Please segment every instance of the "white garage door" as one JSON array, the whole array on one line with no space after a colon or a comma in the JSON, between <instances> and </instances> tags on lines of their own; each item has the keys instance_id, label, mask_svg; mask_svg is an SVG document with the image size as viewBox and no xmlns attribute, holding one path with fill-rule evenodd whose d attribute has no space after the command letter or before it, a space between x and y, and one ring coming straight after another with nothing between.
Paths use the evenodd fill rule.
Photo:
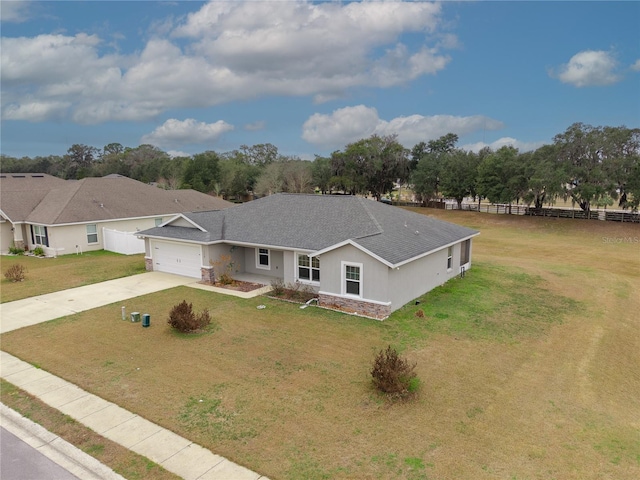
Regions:
<instances>
[{"instance_id":1,"label":"white garage door","mask_svg":"<svg viewBox=\"0 0 640 480\"><path fill-rule=\"evenodd\" d=\"M174 243L170 242L154 241L151 246L153 258L154 270L196 278L201 278L201 250L200 246Z\"/></svg>"}]
</instances>

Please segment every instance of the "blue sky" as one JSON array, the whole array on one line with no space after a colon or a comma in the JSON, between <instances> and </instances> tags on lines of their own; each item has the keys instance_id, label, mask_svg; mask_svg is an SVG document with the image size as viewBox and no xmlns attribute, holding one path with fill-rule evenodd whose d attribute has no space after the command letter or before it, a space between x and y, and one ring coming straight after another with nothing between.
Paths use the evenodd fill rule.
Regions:
<instances>
[{"instance_id":1,"label":"blue sky","mask_svg":"<svg viewBox=\"0 0 640 480\"><path fill-rule=\"evenodd\" d=\"M347 143L375 134L396 134L406 148L453 131L460 136L459 146L469 149L510 144L527 151L550 141L575 121L595 125L640 127L640 2L312 2L284 1L218 2L88 1L36 2L3 0L0 4L2 22L1 79L1 152L10 156L62 155L75 142L100 148L113 141L132 148L147 142L173 154L191 154L209 150L225 152L244 144L273 143L282 154L308 159L344 148Z\"/></svg>"}]
</instances>

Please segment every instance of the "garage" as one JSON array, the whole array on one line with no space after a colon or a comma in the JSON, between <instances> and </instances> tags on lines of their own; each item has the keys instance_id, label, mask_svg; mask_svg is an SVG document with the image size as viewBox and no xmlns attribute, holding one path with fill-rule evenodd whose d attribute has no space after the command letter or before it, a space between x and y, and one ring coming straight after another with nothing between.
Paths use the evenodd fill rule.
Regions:
<instances>
[{"instance_id":1,"label":"garage","mask_svg":"<svg viewBox=\"0 0 640 480\"><path fill-rule=\"evenodd\" d=\"M201 247L198 245L189 245L170 242L158 241L151 241L151 246L154 271L158 271L196 278L201 278L201 268L202 264L201 255Z\"/></svg>"}]
</instances>

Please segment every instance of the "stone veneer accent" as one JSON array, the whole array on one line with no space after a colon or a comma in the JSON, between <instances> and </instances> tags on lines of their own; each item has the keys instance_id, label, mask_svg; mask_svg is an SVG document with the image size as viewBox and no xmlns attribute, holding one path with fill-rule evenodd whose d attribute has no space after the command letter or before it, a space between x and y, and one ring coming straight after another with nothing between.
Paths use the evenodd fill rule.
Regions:
<instances>
[{"instance_id":1,"label":"stone veneer accent","mask_svg":"<svg viewBox=\"0 0 640 480\"><path fill-rule=\"evenodd\" d=\"M153 263L152 258L146 257L145 258L145 267L146 271L153 271Z\"/></svg>"},{"instance_id":2,"label":"stone veneer accent","mask_svg":"<svg viewBox=\"0 0 640 480\"><path fill-rule=\"evenodd\" d=\"M213 285L215 282L215 276L214 269L211 267L201 267L201 281L204 283Z\"/></svg>"},{"instance_id":3,"label":"stone veneer accent","mask_svg":"<svg viewBox=\"0 0 640 480\"><path fill-rule=\"evenodd\" d=\"M335 309L350 313L354 313L378 319L383 319L387 317L391 314L391 306L374 303L363 300L354 299L335 296L324 294L319 294L318 306Z\"/></svg>"}]
</instances>

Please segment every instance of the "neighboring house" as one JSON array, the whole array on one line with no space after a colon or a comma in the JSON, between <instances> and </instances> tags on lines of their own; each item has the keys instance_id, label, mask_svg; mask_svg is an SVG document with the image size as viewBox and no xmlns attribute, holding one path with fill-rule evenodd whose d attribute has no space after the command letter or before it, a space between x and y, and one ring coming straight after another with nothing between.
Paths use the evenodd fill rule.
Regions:
<instances>
[{"instance_id":1,"label":"neighboring house","mask_svg":"<svg viewBox=\"0 0 640 480\"><path fill-rule=\"evenodd\" d=\"M374 201L352 196L277 194L220 211L187 213L179 215L160 226L139 233L145 240L147 270L157 270L194 277L206 282L213 281L214 273L211 265L225 255L231 255L235 273L259 274L288 283L298 281L311 286L318 294L320 305L349 309L368 316L383 318L403 305L471 267L471 242L477 231Z\"/></svg>"},{"instance_id":2,"label":"neighboring house","mask_svg":"<svg viewBox=\"0 0 640 480\"><path fill-rule=\"evenodd\" d=\"M128 251L120 253L144 253L144 244L133 233L158 225L182 212L201 211L227 208L232 203L192 190L165 190L118 175L112 175L100 178L85 178L81 180L64 180L49 175L28 173L14 174L0 174L0 252L6 253L11 245L31 250L40 245L48 256L104 249L119 250L104 244L119 245L123 240L128 242Z\"/></svg>"}]
</instances>

